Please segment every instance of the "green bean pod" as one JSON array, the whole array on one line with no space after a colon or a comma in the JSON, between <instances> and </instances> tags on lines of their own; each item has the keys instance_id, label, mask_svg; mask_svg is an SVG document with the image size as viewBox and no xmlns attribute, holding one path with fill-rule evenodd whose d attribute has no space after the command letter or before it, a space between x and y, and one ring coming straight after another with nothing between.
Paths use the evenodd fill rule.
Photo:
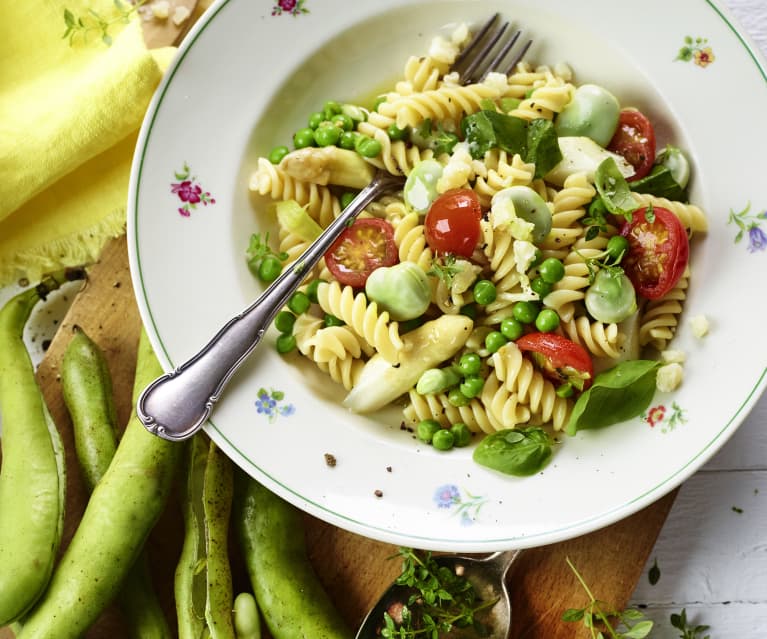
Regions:
<instances>
[{"instance_id":1,"label":"green bean pod","mask_svg":"<svg viewBox=\"0 0 767 639\"><path fill-rule=\"evenodd\" d=\"M37 287L25 290L7 302L0 311L0 410L2 414L2 469L0 473L0 627L13 622L26 613L42 594L50 580L62 534L65 500L65 469L62 443L36 381L34 368L23 340L23 331L35 305L50 292L58 288L70 278L63 271L45 278Z\"/></svg>"},{"instance_id":2,"label":"green bean pod","mask_svg":"<svg viewBox=\"0 0 767 639\"><path fill-rule=\"evenodd\" d=\"M76 639L86 631L117 594L127 574L139 555L149 533L164 509L183 447L150 434L137 417L134 409L111 464L92 494L77 530L53 575L47 591L26 619L17 639ZM134 407L141 390L163 373L143 330L139 344L133 396Z\"/></svg>"},{"instance_id":3,"label":"green bean pod","mask_svg":"<svg viewBox=\"0 0 767 639\"><path fill-rule=\"evenodd\" d=\"M241 592L234 598L233 614L235 633L237 639L261 639L261 633L260 616L255 598L250 592Z\"/></svg>"},{"instance_id":4,"label":"green bean pod","mask_svg":"<svg viewBox=\"0 0 767 639\"><path fill-rule=\"evenodd\" d=\"M100 348L81 328L76 326L72 338L67 346L61 365L62 394L72 421L76 455L88 490L92 491L107 471L117 448L117 417L112 390L112 381L106 360ZM171 633L153 587L146 555L142 553L126 577L117 599L127 624L129 636L139 639L170 639Z\"/></svg>"},{"instance_id":5,"label":"green bean pod","mask_svg":"<svg viewBox=\"0 0 767 639\"><path fill-rule=\"evenodd\" d=\"M180 639L197 639L202 636L218 639L234 639L232 578L228 552L228 538L233 489L232 466L227 457L205 435L199 434L191 440L186 463L184 498L184 514L185 534L180 559L177 566L174 586Z\"/></svg>"},{"instance_id":6,"label":"green bean pod","mask_svg":"<svg viewBox=\"0 0 767 639\"><path fill-rule=\"evenodd\" d=\"M269 631L275 639L349 639L352 635L324 589L308 559L304 534L303 520L300 511L239 470L235 482L235 504L234 519L237 523L239 540L255 596Z\"/></svg>"}]
</instances>

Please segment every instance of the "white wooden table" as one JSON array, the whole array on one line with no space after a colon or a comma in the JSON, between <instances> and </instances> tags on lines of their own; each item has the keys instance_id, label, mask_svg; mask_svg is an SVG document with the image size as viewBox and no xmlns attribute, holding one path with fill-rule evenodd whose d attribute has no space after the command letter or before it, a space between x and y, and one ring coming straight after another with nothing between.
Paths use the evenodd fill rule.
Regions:
<instances>
[{"instance_id":1,"label":"white wooden table","mask_svg":"<svg viewBox=\"0 0 767 639\"><path fill-rule=\"evenodd\" d=\"M680 633L670 625L669 616L686 607L688 620L710 626L711 639L767 639L767 395L765 395L735 435L707 465L684 484L634 594L631 605L641 607L648 617L656 621L652 639L678 639ZM762 52L767 58L767 0L720 0ZM48 304L31 322L26 336L34 361L39 361L44 353L44 342L55 332L57 319L63 316L69 297L78 288L76 284ZM657 563L661 577L653 586L648 579L650 568ZM0 289L0 303L4 302L17 288ZM599 584L592 584L597 595Z\"/></svg>"},{"instance_id":2,"label":"white wooden table","mask_svg":"<svg viewBox=\"0 0 767 639\"><path fill-rule=\"evenodd\" d=\"M680 633L670 625L669 615L686 607L688 619L710 626L711 639L767 639L767 395L765 395L733 437L707 465L683 485L635 592L632 604L646 606L646 616L657 621L653 639L677 639ZM721 0L762 52L767 58L767 0ZM661 578L654 586L649 583L648 572L657 560Z\"/></svg>"}]
</instances>

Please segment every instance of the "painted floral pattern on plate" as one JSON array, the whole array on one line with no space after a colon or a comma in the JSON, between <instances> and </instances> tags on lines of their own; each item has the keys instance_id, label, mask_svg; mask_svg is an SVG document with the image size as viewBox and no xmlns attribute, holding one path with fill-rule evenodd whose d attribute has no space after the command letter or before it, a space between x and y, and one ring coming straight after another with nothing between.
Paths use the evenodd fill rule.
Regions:
<instances>
[{"instance_id":1,"label":"painted floral pattern on plate","mask_svg":"<svg viewBox=\"0 0 767 639\"><path fill-rule=\"evenodd\" d=\"M181 203L177 210L180 215L184 217L190 217L192 210L196 209L198 204L205 206L211 205L217 202L210 192L203 189L196 177L191 174L190 168L185 161L181 171L175 171L174 175L177 182L172 182L170 186L172 194L176 194Z\"/></svg>"}]
</instances>

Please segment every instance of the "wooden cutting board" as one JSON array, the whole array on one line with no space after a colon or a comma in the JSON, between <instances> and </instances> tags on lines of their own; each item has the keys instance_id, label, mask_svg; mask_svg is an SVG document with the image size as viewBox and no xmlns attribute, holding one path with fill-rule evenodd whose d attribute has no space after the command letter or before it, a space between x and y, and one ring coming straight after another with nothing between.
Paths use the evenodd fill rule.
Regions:
<instances>
[{"instance_id":1,"label":"wooden cutting board","mask_svg":"<svg viewBox=\"0 0 767 639\"><path fill-rule=\"evenodd\" d=\"M619 608L627 604L674 500L675 492L637 514L597 532L565 542L525 551L510 575L510 588L513 594L513 639L560 639L587 636L581 626L559 620L567 608L583 606L588 601L564 559L569 556L597 597ZM61 395L58 367L75 324L81 326L106 354L113 378L120 423L125 424L131 411L130 400L140 322L130 279L125 236L108 243L99 262L89 269L89 278L77 295L38 370L38 379L52 414L61 431L67 451L68 495L64 547L72 535L88 501L74 456L71 426ZM399 561L391 558L397 548L340 529L306 515L306 535L312 563L335 603L351 628L356 628L364 615L399 571ZM175 624L172 584L183 533L178 501L173 497L147 544L154 580L171 625ZM121 639L126 636L117 610L108 610L87 635L87 639ZM242 563L234 549L232 559L236 590L247 588ZM0 639L13 637L9 630L0 628Z\"/></svg>"}]
</instances>

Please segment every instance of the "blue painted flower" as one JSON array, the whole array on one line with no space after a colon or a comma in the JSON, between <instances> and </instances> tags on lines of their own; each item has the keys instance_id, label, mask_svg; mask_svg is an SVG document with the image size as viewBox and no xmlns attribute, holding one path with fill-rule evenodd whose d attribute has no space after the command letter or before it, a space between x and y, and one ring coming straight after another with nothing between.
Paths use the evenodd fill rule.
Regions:
<instances>
[{"instance_id":1,"label":"blue painted flower","mask_svg":"<svg viewBox=\"0 0 767 639\"><path fill-rule=\"evenodd\" d=\"M460 494L457 486L450 484L446 484L437 488L434 494L434 500L438 507L439 508L449 508L453 505L460 502Z\"/></svg>"},{"instance_id":2,"label":"blue painted flower","mask_svg":"<svg viewBox=\"0 0 767 639\"><path fill-rule=\"evenodd\" d=\"M753 225L748 231L749 239L749 244L748 248L749 252L763 251L767 246L767 234L758 227Z\"/></svg>"},{"instance_id":3,"label":"blue painted flower","mask_svg":"<svg viewBox=\"0 0 767 639\"><path fill-rule=\"evenodd\" d=\"M268 394L268 392L262 389L258 394L258 398L255 403L258 413L272 416L277 402Z\"/></svg>"},{"instance_id":4,"label":"blue painted flower","mask_svg":"<svg viewBox=\"0 0 767 639\"><path fill-rule=\"evenodd\" d=\"M287 405L280 406L278 410L279 414L283 416L290 416L294 414L296 410L294 404L285 404Z\"/></svg>"}]
</instances>

